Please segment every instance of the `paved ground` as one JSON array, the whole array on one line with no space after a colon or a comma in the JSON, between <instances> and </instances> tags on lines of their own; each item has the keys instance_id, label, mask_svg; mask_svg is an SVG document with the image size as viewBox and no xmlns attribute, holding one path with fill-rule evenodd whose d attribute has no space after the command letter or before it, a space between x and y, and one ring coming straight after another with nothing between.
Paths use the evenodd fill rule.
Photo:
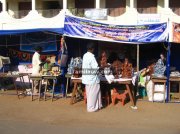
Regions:
<instances>
[{"instance_id":1,"label":"paved ground","mask_svg":"<svg viewBox=\"0 0 180 134\"><path fill-rule=\"evenodd\" d=\"M38 99L32 102L30 97L26 97L18 100L16 95L6 95L0 94L0 134L58 134L91 134L95 133L100 134L158 134L180 134L180 104L171 103L167 104L161 103L153 103L145 101L138 101L137 105L139 110L132 110L130 107L130 103L126 104L123 108L120 103L114 106L109 106L105 108L98 112L92 113L86 113L86 106L84 102L80 102L74 105L69 105L69 99L59 99L53 102L51 100L43 101L38 102Z\"/></svg>"}]
</instances>

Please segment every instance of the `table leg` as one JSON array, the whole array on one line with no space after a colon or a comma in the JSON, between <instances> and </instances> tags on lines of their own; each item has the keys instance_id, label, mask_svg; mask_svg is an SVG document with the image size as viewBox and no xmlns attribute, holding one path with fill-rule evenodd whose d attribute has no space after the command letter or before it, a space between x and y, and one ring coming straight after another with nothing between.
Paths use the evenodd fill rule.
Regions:
<instances>
[{"instance_id":1,"label":"table leg","mask_svg":"<svg viewBox=\"0 0 180 134\"><path fill-rule=\"evenodd\" d=\"M73 104L74 102L77 91L77 82L74 82L74 87L72 92L72 96L70 102L70 104Z\"/></svg>"},{"instance_id":2,"label":"table leg","mask_svg":"<svg viewBox=\"0 0 180 134\"><path fill-rule=\"evenodd\" d=\"M178 98L180 99L180 82L178 83L179 85L179 94Z\"/></svg>"},{"instance_id":3,"label":"table leg","mask_svg":"<svg viewBox=\"0 0 180 134\"><path fill-rule=\"evenodd\" d=\"M33 101L34 89L34 80L32 80L32 86L31 93L32 91L31 96L31 100Z\"/></svg>"},{"instance_id":4,"label":"table leg","mask_svg":"<svg viewBox=\"0 0 180 134\"><path fill-rule=\"evenodd\" d=\"M66 89L66 99L67 97L67 90L68 90L69 78L67 78Z\"/></svg>"},{"instance_id":5,"label":"table leg","mask_svg":"<svg viewBox=\"0 0 180 134\"><path fill-rule=\"evenodd\" d=\"M152 88L152 102L154 102L154 93L155 87L155 83L153 81L152 85L153 83Z\"/></svg>"},{"instance_id":6,"label":"table leg","mask_svg":"<svg viewBox=\"0 0 180 134\"><path fill-rule=\"evenodd\" d=\"M166 83L164 83L164 104L166 101L166 96L165 98L166 94Z\"/></svg>"},{"instance_id":7,"label":"table leg","mask_svg":"<svg viewBox=\"0 0 180 134\"><path fill-rule=\"evenodd\" d=\"M40 102L41 94L41 90L42 80L39 80L39 100Z\"/></svg>"},{"instance_id":8,"label":"table leg","mask_svg":"<svg viewBox=\"0 0 180 134\"><path fill-rule=\"evenodd\" d=\"M52 96L52 100L53 102L54 95L55 85L56 81L57 80L53 79L53 87Z\"/></svg>"},{"instance_id":9,"label":"table leg","mask_svg":"<svg viewBox=\"0 0 180 134\"><path fill-rule=\"evenodd\" d=\"M168 97L168 101L172 100L171 99L170 97L171 89L170 91L171 83L169 80L169 86Z\"/></svg>"},{"instance_id":10,"label":"table leg","mask_svg":"<svg viewBox=\"0 0 180 134\"><path fill-rule=\"evenodd\" d=\"M30 80L30 74L28 74L28 75L29 87L31 87Z\"/></svg>"},{"instance_id":11,"label":"table leg","mask_svg":"<svg viewBox=\"0 0 180 134\"><path fill-rule=\"evenodd\" d=\"M46 82L44 94L44 99L46 102L46 93L48 84L48 80L46 80Z\"/></svg>"},{"instance_id":12,"label":"table leg","mask_svg":"<svg viewBox=\"0 0 180 134\"><path fill-rule=\"evenodd\" d=\"M25 90L26 92L25 86L26 88L23 76L19 78L21 79L20 80L22 84L23 95L26 96Z\"/></svg>"},{"instance_id":13,"label":"table leg","mask_svg":"<svg viewBox=\"0 0 180 134\"><path fill-rule=\"evenodd\" d=\"M128 92L132 105L135 106L135 101L133 95L132 90L130 89L128 84L126 84L126 88Z\"/></svg>"},{"instance_id":14,"label":"table leg","mask_svg":"<svg viewBox=\"0 0 180 134\"><path fill-rule=\"evenodd\" d=\"M16 91L16 93L18 97L18 99L20 99L19 96L18 90L16 84L15 83L15 79L17 78L13 78L13 84Z\"/></svg>"}]
</instances>

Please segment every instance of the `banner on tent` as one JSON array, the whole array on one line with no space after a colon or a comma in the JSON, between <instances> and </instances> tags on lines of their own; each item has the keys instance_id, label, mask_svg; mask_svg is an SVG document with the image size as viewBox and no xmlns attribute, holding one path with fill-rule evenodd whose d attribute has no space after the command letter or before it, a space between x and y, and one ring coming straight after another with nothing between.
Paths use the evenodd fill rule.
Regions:
<instances>
[{"instance_id":1,"label":"banner on tent","mask_svg":"<svg viewBox=\"0 0 180 134\"><path fill-rule=\"evenodd\" d=\"M173 42L175 42L180 43L180 23L173 23Z\"/></svg>"},{"instance_id":2,"label":"banner on tent","mask_svg":"<svg viewBox=\"0 0 180 134\"><path fill-rule=\"evenodd\" d=\"M141 43L154 42L158 42L165 41L167 38L168 34L167 27L167 23L154 24L144 25L116 25L100 23L98 22L80 18L76 17L66 16L65 19L64 34L68 36L82 38L98 40L107 41L122 42Z\"/></svg>"},{"instance_id":3,"label":"banner on tent","mask_svg":"<svg viewBox=\"0 0 180 134\"><path fill-rule=\"evenodd\" d=\"M21 36L20 45L20 50L23 51L34 52L34 48L38 46L41 46L43 48L43 52L57 51L56 39L56 35L42 33L38 32L39 33L30 33L24 34Z\"/></svg>"}]
</instances>

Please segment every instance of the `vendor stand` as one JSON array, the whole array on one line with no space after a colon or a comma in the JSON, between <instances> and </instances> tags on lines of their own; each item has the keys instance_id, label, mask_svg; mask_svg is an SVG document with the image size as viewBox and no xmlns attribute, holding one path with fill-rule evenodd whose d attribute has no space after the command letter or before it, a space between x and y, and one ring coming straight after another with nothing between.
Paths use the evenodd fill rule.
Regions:
<instances>
[{"instance_id":1,"label":"vendor stand","mask_svg":"<svg viewBox=\"0 0 180 134\"><path fill-rule=\"evenodd\" d=\"M111 24L106 24L99 22L91 20L73 16L69 16L67 14L65 18L64 35L67 36L77 38L81 38L85 39L96 40L111 42L121 43L126 44L138 44L137 51L137 70L134 71L139 71L139 45L141 44L145 44L157 42L163 42L167 41L168 35L167 23L152 24L146 25L133 25L129 26L123 25L113 25L113 28ZM75 80L71 80L76 82L74 83L80 83L80 81ZM131 97L131 101L135 104L132 97ZM74 90L76 90L76 85L78 84L75 84ZM133 94L129 92L130 97L132 95ZM121 84L121 82L118 83Z\"/></svg>"},{"instance_id":2,"label":"vendor stand","mask_svg":"<svg viewBox=\"0 0 180 134\"><path fill-rule=\"evenodd\" d=\"M178 98L178 103L180 100L180 74L178 61L175 60L179 59L176 57L179 57L179 51L178 44L179 46L180 40L180 31L179 29L180 23L178 22L173 21L173 17L172 20L168 21L171 23L169 23L171 30L171 31L169 35L168 49L167 58L167 89L167 102L177 102L175 101L177 100L173 101L172 97L173 98ZM176 91L178 96L174 96L175 93L173 92L172 94L172 90L171 85L174 83L178 83L178 87L176 87ZM178 67L178 70L170 70L171 67ZM175 47L175 49L172 48ZM176 44L177 46L175 46ZM175 59L172 59L173 58Z\"/></svg>"},{"instance_id":3,"label":"vendor stand","mask_svg":"<svg viewBox=\"0 0 180 134\"><path fill-rule=\"evenodd\" d=\"M164 104L166 101L166 97L165 99L166 93L166 85L167 79L164 75L164 77L158 77L154 76L151 78L153 83L152 90L152 100L154 103L154 94L157 93L162 93L164 97ZM163 90L161 91L155 91L155 84L163 84Z\"/></svg>"},{"instance_id":4,"label":"vendor stand","mask_svg":"<svg viewBox=\"0 0 180 134\"><path fill-rule=\"evenodd\" d=\"M179 102L180 100L180 77L170 76L169 83L169 94L171 90L171 83L173 82L177 82L178 84L178 88L179 92L178 93L178 97L173 96L176 98L178 98ZM171 97L170 98L170 93L168 97L169 97L169 101Z\"/></svg>"},{"instance_id":5,"label":"vendor stand","mask_svg":"<svg viewBox=\"0 0 180 134\"><path fill-rule=\"evenodd\" d=\"M0 73L0 78L12 78L14 87L15 88L18 99L20 99L20 95L26 96L26 93L24 88L25 84L24 81L23 76L27 76L27 74L20 74L16 73L18 74L6 73ZM17 78L19 78L22 86L22 90L24 91L20 92L19 91L18 87L17 89L16 80Z\"/></svg>"},{"instance_id":6,"label":"vendor stand","mask_svg":"<svg viewBox=\"0 0 180 134\"><path fill-rule=\"evenodd\" d=\"M44 74L34 75L30 75L30 79L32 80L32 87L31 92L32 90L31 98L32 96L32 100L33 102L34 90L34 83L35 81L39 81L39 87L38 91L39 91L38 98L39 102L41 97L41 93L42 81L46 82L45 83L44 96L45 97L43 97L46 102L46 96L48 84L48 81L51 80L53 81L52 87L52 91L51 100L53 101L55 89L55 84L56 86L57 81L60 77L61 75L60 70L56 70L52 71L53 73Z\"/></svg>"}]
</instances>

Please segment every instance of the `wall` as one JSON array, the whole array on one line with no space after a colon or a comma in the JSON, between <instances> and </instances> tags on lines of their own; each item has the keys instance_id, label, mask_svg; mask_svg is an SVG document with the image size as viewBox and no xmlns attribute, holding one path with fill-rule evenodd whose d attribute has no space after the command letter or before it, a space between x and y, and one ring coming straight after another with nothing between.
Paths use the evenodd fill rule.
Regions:
<instances>
[{"instance_id":1,"label":"wall","mask_svg":"<svg viewBox=\"0 0 180 134\"><path fill-rule=\"evenodd\" d=\"M67 6L69 9L74 8L75 8L75 0L68 0L68 5Z\"/></svg>"},{"instance_id":2,"label":"wall","mask_svg":"<svg viewBox=\"0 0 180 134\"><path fill-rule=\"evenodd\" d=\"M132 0L126 0L126 12L124 14L113 16L108 16L108 21L109 23L118 24L136 24L137 20L137 15L138 15L136 7L136 0L134 0L134 8L130 8L130 1ZM164 6L164 0L157 0L158 3L157 8L157 13L161 14L161 17L163 22L168 20L168 18L172 19L173 21L180 22L180 18L179 16L174 14L170 8L169 9L165 11ZM18 2L21 1L32 1L30 0L7 0L9 9L8 11L11 16L13 16L14 12L14 11L18 11ZM43 10L42 2L45 1L51 1L49 0L36 0L36 9L39 10ZM71 0L67 0L68 4L68 8L75 8L75 1L77 2L77 0ZM88 4L83 0L81 0L82 5L79 5L79 7L83 7L85 8ZM108 0L101 0L101 7L104 8L106 7L106 1ZM86 1L94 4L89 4L90 7L96 7L92 5L96 4L95 3L94 0L90 1L91 0L86 0ZM60 0L61 3L64 0ZM118 2L118 0L115 0L115 2ZM86 4L83 4L84 3Z\"/></svg>"},{"instance_id":3,"label":"wall","mask_svg":"<svg viewBox=\"0 0 180 134\"><path fill-rule=\"evenodd\" d=\"M101 3L100 8L105 8L106 6L106 0L102 0L100 1Z\"/></svg>"},{"instance_id":4,"label":"wall","mask_svg":"<svg viewBox=\"0 0 180 134\"><path fill-rule=\"evenodd\" d=\"M157 13L161 13L162 9L163 11L164 5L164 0L158 0Z\"/></svg>"}]
</instances>

